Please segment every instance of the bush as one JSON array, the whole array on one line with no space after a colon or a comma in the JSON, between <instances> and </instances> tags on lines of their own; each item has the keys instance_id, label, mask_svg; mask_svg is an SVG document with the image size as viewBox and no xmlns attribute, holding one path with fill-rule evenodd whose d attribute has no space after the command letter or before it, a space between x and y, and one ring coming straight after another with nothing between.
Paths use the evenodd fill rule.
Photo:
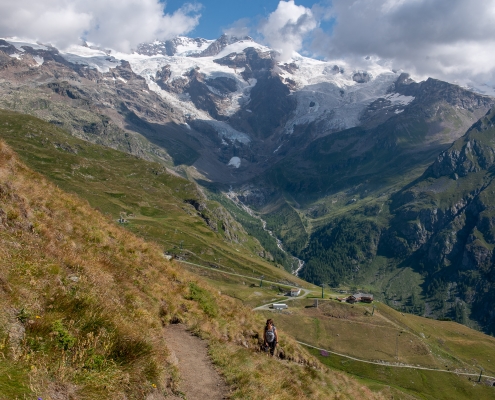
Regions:
<instances>
[{"instance_id":1,"label":"bush","mask_svg":"<svg viewBox=\"0 0 495 400\"><path fill-rule=\"evenodd\" d=\"M57 339L57 345L61 348L65 350L72 348L76 341L75 337L71 335L67 329L63 324L62 320L58 320L53 323L52 327L57 336L56 341Z\"/></svg>"}]
</instances>

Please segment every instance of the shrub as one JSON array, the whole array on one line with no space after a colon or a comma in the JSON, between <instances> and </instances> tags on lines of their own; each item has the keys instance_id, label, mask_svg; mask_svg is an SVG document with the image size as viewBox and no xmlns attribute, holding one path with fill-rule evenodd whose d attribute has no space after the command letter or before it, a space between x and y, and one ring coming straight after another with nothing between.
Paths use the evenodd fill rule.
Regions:
<instances>
[{"instance_id":1,"label":"shrub","mask_svg":"<svg viewBox=\"0 0 495 400\"><path fill-rule=\"evenodd\" d=\"M57 345L61 348L65 350L72 348L76 341L75 337L71 335L67 329L63 324L62 320L57 320L53 323L52 327L57 336L56 341L57 339Z\"/></svg>"}]
</instances>

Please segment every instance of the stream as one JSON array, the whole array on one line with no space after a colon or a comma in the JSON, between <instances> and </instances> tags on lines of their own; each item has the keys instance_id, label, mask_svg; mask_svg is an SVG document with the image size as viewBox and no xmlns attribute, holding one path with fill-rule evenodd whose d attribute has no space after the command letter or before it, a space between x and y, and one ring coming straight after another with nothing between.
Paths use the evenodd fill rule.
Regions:
<instances>
[{"instance_id":1,"label":"stream","mask_svg":"<svg viewBox=\"0 0 495 400\"><path fill-rule=\"evenodd\" d=\"M236 193L231 190L225 194L228 198L245 211L251 216L261 221L263 229L271 236L276 240L277 247L283 252L293 259L293 261L298 265L294 268L292 268L291 273L296 276L298 276L299 272L304 266L304 261L294 256L289 253L283 248L282 241L270 230L266 228L267 223L249 207L243 203L239 200Z\"/></svg>"}]
</instances>

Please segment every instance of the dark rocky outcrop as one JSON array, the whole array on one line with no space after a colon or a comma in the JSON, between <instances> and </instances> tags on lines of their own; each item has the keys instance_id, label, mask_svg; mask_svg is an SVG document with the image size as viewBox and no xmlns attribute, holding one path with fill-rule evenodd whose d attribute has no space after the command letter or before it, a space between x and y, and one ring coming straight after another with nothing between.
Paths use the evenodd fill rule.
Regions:
<instances>
[{"instance_id":1,"label":"dark rocky outcrop","mask_svg":"<svg viewBox=\"0 0 495 400\"><path fill-rule=\"evenodd\" d=\"M371 74L366 71L359 71L355 73L352 78L353 80L354 81L358 83L365 83L369 82L372 78Z\"/></svg>"},{"instance_id":2,"label":"dark rocky outcrop","mask_svg":"<svg viewBox=\"0 0 495 400\"><path fill-rule=\"evenodd\" d=\"M8 55L15 54L18 52L15 46L14 46L2 39L0 39L0 51L1 51Z\"/></svg>"},{"instance_id":3,"label":"dark rocky outcrop","mask_svg":"<svg viewBox=\"0 0 495 400\"><path fill-rule=\"evenodd\" d=\"M475 93L459 86L435 79L429 78L425 81L418 83L413 81L408 74L403 73L398 78L390 92L398 93L407 96L411 96L415 97L415 102L421 104L427 104L436 101L444 101L452 106L460 107L464 109L473 110L485 107L491 107L493 104L493 98Z\"/></svg>"},{"instance_id":4,"label":"dark rocky outcrop","mask_svg":"<svg viewBox=\"0 0 495 400\"><path fill-rule=\"evenodd\" d=\"M224 95L234 92L237 90L237 84L235 80L231 78L225 77L217 77L209 79L205 81L207 85L215 89Z\"/></svg>"},{"instance_id":5,"label":"dark rocky outcrop","mask_svg":"<svg viewBox=\"0 0 495 400\"><path fill-rule=\"evenodd\" d=\"M159 85L161 89L166 90L168 89L167 81L168 81L171 75L171 72L170 65L165 65L158 71L157 72L155 76L155 82Z\"/></svg>"},{"instance_id":6,"label":"dark rocky outcrop","mask_svg":"<svg viewBox=\"0 0 495 400\"><path fill-rule=\"evenodd\" d=\"M214 60L214 62L235 69L239 69L244 68L242 75L245 80L252 78L257 78L258 75L272 69L275 63L270 53L265 53L251 47L247 47L242 53L232 53L222 58Z\"/></svg>"}]
</instances>

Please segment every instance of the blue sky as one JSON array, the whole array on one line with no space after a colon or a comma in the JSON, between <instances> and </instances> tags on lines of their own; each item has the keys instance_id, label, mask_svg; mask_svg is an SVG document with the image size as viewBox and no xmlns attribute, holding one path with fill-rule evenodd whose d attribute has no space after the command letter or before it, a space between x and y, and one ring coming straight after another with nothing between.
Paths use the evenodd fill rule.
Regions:
<instances>
[{"instance_id":1,"label":"blue sky","mask_svg":"<svg viewBox=\"0 0 495 400\"><path fill-rule=\"evenodd\" d=\"M214 39L220 36L224 30L238 20L243 19L249 19L252 25L256 26L260 19L268 17L270 13L274 12L279 4L279 0L200 0L203 7L200 12L201 16L198 26L187 36L200 37L208 39ZM176 0L163 1L167 4L165 11L168 13L174 12L188 1ZM296 4L311 8L318 1L304 0L296 0Z\"/></svg>"}]
</instances>

